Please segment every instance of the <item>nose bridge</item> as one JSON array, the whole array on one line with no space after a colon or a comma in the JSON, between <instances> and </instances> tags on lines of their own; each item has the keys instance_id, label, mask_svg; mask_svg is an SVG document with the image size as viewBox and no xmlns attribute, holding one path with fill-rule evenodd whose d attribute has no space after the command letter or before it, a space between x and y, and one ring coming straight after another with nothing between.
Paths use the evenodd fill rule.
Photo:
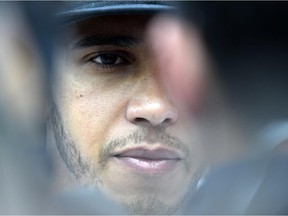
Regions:
<instances>
[{"instance_id":1,"label":"nose bridge","mask_svg":"<svg viewBox=\"0 0 288 216\"><path fill-rule=\"evenodd\" d=\"M152 103L152 101L157 102L158 100L158 102L162 101L162 103L164 102L168 102L169 99L167 94L165 90L163 85L162 85L160 77L155 74L150 73L150 74L145 76L142 81L139 90L139 95L141 95L141 93L144 97L148 97L148 98Z\"/></svg>"},{"instance_id":2,"label":"nose bridge","mask_svg":"<svg viewBox=\"0 0 288 216\"><path fill-rule=\"evenodd\" d=\"M126 115L128 120L133 123L138 123L143 121L148 122L154 126L160 125L165 122L172 122L176 121L178 114L176 109L171 102L167 93L164 87L161 82L161 79L154 73L150 73L145 75L141 80L137 91L131 98L129 102Z\"/></svg>"}]
</instances>

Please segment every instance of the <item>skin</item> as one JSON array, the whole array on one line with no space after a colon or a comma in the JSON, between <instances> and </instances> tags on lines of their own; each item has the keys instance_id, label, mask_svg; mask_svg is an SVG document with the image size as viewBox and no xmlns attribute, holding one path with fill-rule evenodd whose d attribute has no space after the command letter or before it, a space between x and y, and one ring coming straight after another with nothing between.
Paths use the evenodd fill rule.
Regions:
<instances>
[{"instance_id":1,"label":"skin","mask_svg":"<svg viewBox=\"0 0 288 216\"><path fill-rule=\"evenodd\" d=\"M205 80L203 46L194 46L193 53L199 53L201 57L194 59L190 73L183 71L179 73L186 77L184 85L195 93L188 96L184 99L174 96L180 93L172 90L177 88L177 84L165 79L165 70L167 70L159 53L159 48L154 40L153 32L146 29L151 25L149 16L139 15L118 15L120 16L100 17L85 21L63 29L63 39L59 42L55 56L55 69L52 78L52 97L50 113L50 119L53 126L53 131L61 157L78 182L92 187L99 188L110 197L126 206L131 213L138 214L156 214L175 213L179 207L191 185L196 184L203 170L205 154L202 149L199 112L200 100ZM123 165L115 160L113 153L139 146L150 149L165 148L178 152L182 157L174 167L163 172L141 171ZM191 44L202 44L195 29L193 34L189 35ZM126 38L123 43L108 41L104 38L114 38L120 36L131 38L127 42ZM82 39L97 36L97 43L92 44ZM103 64L104 60L111 63Z\"/></svg>"}]
</instances>

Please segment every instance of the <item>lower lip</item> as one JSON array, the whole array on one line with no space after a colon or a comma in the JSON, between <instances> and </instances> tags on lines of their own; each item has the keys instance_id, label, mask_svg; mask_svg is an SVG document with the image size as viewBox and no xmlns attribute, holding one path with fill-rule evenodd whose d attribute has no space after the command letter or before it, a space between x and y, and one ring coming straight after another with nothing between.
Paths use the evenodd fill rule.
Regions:
<instances>
[{"instance_id":1,"label":"lower lip","mask_svg":"<svg viewBox=\"0 0 288 216\"><path fill-rule=\"evenodd\" d=\"M178 164L180 160L178 159L170 159L152 160L144 159L140 158L126 157L115 157L118 163L127 167L141 172L151 173L161 173L170 171Z\"/></svg>"}]
</instances>

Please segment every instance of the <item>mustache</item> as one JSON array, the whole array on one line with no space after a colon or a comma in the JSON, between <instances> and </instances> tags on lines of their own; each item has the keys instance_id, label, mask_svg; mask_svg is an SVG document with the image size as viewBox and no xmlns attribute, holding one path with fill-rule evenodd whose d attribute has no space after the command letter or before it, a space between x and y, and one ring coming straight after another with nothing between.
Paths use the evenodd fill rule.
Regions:
<instances>
[{"instance_id":1,"label":"mustache","mask_svg":"<svg viewBox=\"0 0 288 216\"><path fill-rule=\"evenodd\" d=\"M178 138L165 131L165 128L153 129L148 129L142 128L144 129L140 129L133 133L123 138L118 138L111 141L102 148L99 154L99 164L102 170L103 169L105 168L108 162L109 158L115 149L123 148L128 147L136 147L140 144L144 142L148 143L150 145L157 144L155 143L160 143L164 146L176 149L186 154L188 154L190 151L186 144Z\"/></svg>"}]
</instances>

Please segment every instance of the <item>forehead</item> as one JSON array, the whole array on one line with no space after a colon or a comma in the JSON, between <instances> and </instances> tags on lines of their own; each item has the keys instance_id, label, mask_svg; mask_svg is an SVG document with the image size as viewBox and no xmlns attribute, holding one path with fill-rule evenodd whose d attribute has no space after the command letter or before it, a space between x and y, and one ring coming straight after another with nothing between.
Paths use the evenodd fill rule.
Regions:
<instances>
[{"instance_id":1,"label":"forehead","mask_svg":"<svg viewBox=\"0 0 288 216\"><path fill-rule=\"evenodd\" d=\"M115 15L111 16L104 16L92 18L72 25L61 30L64 35L65 39L70 38L70 40L76 40L84 36L91 36L96 34L99 35L115 35L113 34L121 35L125 35L130 36L141 39L145 36L145 31L148 24L152 16L150 15Z\"/></svg>"}]
</instances>

